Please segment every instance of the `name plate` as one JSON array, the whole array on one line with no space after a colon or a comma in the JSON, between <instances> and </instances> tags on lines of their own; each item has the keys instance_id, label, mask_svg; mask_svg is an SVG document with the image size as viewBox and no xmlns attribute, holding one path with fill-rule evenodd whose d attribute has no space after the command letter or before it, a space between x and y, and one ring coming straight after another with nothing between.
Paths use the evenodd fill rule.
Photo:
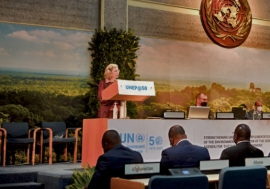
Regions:
<instances>
[{"instance_id":1,"label":"name plate","mask_svg":"<svg viewBox=\"0 0 270 189\"><path fill-rule=\"evenodd\" d=\"M130 175L143 174L147 174L160 173L160 163L144 163L140 164L125 164L125 175Z\"/></svg>"},{"instance_id":2,"label":"name plate","mask_svg":"<svg viewBox=\"0 0 270 189\"><path fill-rule=\"evenodd\" d=\"M200 169L201 171L210 170L220 170L226 167L229 167L229 160L206 160L204 161L200 161Z\"/></svg>"},{"instance_id":3,"label":"name plate","mask_svg":"<svg viewBox=\"0 0 270 189\"><path fill-rule=\"evenodd\" d=\"M155 96L155 89L154 82L152 81L142 81L124 80L117 80L118 84L118 90L120 95L134 95L151 96Z\"/></svg>"},{"instance_id":4,"label":"name plate","mask_svg":"<svg viewBox=\"0 0 270 189\"><path fill-rule=\"evenodd\" d=\"M232 112L216 112L216 119L234 119L234 113Z\"/></svg>"},{"instance_id":5,"label":"name plate","mask_svg":"<svg viewBox=\"0 0 270 189\"><path fill-rule=\"evenodd\" d=\"M164 119L185 119L185 112L171 112L167 111L169 112L164 112Z\"/></svg>"},{"instance_id":6,"label":"name plate","mask_svg":"<svg viewBox=\"0 0 270 189\"><path fill-rule=\"evenodd\" d=\"M270 113L262 113L262 119L270 119Z\"/></svg>"},{"instance_id":7,"label":"name plate","mask_svg":"<svg viewBox=\"0 0 270 189\"><path fill-rule=\"evenodd\" d=\"M245 161L245 165L248 166L261 165L266 166L270 166L270 157L262 157L260 158L246 158Z\"/></svg>"}]
</instances>

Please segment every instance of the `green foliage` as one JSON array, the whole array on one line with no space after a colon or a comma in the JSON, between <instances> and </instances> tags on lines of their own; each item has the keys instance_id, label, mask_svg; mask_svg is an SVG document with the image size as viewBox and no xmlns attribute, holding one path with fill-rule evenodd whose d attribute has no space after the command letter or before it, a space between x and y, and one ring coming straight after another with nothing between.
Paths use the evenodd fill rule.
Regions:
<instances>
[{"instance_id":1,"label":"green foliage","mask_svg":"<svg viewBox=\"0 0 270 189\"><path fill-rule=\"evenodd\" d=\"M94 167L90 167L88 164L87 168L84 168L83 171L75 170L73 173L71 180L72 184L66 186L65 188L68 189L83 189L89 184L94 173Z\"/></svg>"},{"instance_id":2,"label":"green foliage","mask_svg":"<svg viewBox=\"0 0 270 189\"><path fill-rule=\"evenodd\" d=\"M87 81L87 77L61 76L42 74L10 72L4 73L0 72L0 87L1 91L21 91L25 90L30 91L35 91L46 94L47 93L53 93L57 95L61 94L67 96L76 96L81 95L87 93L88 89ZM16 97L11 97L14 98Z\"/></svg>"},{"instance_id":3,"label":"green foliage","mask_svg":"<svg viewBox=\"0 0 270 189\"><path fill-rule=\"evenodd\" d=\"M36 91L23 90L19 91L14 90L10 91L0 91L0 111L1 115L5 115L5 121L10 122L21 122L23 121L28 122L31 127L37 126L43 121L65 121L68 127L81 127L82 123L82 119L87 117L86 113L85 103L86 105L86 95L75 96L67 96L62 94L48 93L50 92L45 93Z\"/></svg>"},{"instance_id":4,"label":"green foliage","mask_svg":"<svg viewBox=\"0 0 270 189\"><path fill-rule=\"evenodd\" d=\"M97 111L99 107L99 103L97 98L98 84L100 81L104 79L104 71L107 65L113 63L117 64L120 70L119 79L132 80L136 80L134 79L140 75L135 74L136 68L136 59L137 57L136 52L139 48L139 37L135 36L132 30L127 31L112 29L108 31L106 29L99 31L96 30L89 44L88 50L90 50L92 58L90 75L92 80L88 83L90 87L88 106L89 106L89 115L94 118L97 114ZM132 102L128 102L127 107L128 111L127 113L130 118L135 118L137 115L136 104Z\"/></svg>"}]
</instances>

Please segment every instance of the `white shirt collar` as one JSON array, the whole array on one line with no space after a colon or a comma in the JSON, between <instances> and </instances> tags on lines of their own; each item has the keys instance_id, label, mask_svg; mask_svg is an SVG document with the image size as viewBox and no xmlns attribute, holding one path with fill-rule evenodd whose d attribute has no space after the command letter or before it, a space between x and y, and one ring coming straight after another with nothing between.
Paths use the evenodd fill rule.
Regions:
<instances>
[{"instance_id":1,"label":"white shirt collar","mask_svg":"<svg viewBox=\"0 0 270 189\"><path fill-rule=\"evenodd\" d=\"M181 142L189 139L183 139L177 142L179 143L175 144L177 145Z\"/></svg>"},{"instance_id":2,"label":"white shirt collar","mask_svg":"<svg viewBox=\"0 0 270 189\"><path fill-rule=\"evenodd\" d=\"M244 141L239 141L237 144L244 142L249 142L250 144L250 141L246 140L242 140Z\"/></svg>"}]
</instances>

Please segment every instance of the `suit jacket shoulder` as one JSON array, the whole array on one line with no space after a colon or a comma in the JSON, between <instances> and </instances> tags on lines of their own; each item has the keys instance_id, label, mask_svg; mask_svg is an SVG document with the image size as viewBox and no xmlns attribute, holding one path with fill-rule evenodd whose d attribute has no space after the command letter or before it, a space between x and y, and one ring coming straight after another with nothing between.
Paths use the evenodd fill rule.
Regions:
<instances>
[{"instance_id":1,"label":"suit jacket shoulder","mask_svg":"<svg viewBox=\"0 0 270 189\"><path fill-rule=\"evenodd\" d=\"M220 160L221 159L229 159L229 165L232 166L244 166L245 164L245 158L250 157L263 157L264 155L263 151L250 144L250 142L241 142L236 145L223 150L221 154Z\"/></svg>"},{"instance_id":2,"label":"suit jacket shoulder","mask_svg":"<svg viewBox=\"0 0 270 189\"><path fill-rule=\"evenodd\" d=\"M182 141L177 145L166 149L162 151L161 164L161 168L163 173L168 173L168 169L170 168L177 167L198 167L199 165L199 161L202 160L209 160L210 156L207 148L202 147L191 144L189 141L185 140L183 141Z\"/></svg>"},{"instance_id":3,"label":"suit jacket shoulder","mask_svg":"<svg viewBox=\"0 0 270 189\"><path fill-rule=\"evenodd\" d=\"M124 165L130 163L143 163L143 159L140 153L132 150L122 145L117 145L112 149L100 156L98 159L94 174L89 184L88 188L95 189L101 188L104 189L109 189L110 187L110 178L113 177L123 177L124 175Z\"/></svg>"}]
</instances>

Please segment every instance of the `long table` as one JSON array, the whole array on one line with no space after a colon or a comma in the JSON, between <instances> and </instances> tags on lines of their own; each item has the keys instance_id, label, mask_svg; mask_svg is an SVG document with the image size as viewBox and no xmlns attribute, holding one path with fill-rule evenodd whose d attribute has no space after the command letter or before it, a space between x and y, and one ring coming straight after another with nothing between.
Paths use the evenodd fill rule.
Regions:
<instances>
[{"instance_id":1,"label":"long table","mask_svg":"<svg viewBox=\"0 0 270 189\"><path fill-rule=\"evenodd\" d=\"M141 153L145 162L159 162L161 158L161 151L166 148L170 147L168 136L168 132L171 126L176 125L181 125L185 130L189 141L194 144L207 147L209 151L211 159L219 159L222 150L230 146L235 145L233 141L233 133L236 126L242 123L249 125L251 129L251 143L262 150L266 157L270 150L270 120L184 120L176 119L172 120L160 119L155 120L145 119L111 119L101 118L99 119L83 119L83 126L82 151L82 167L84 167L88 164L92 166L96 165L97 158L104 153L101 144L101 139L103 134L106 130L113 129L117 130L120 133L122 144Z\"/></svg>"}]
</instances>

